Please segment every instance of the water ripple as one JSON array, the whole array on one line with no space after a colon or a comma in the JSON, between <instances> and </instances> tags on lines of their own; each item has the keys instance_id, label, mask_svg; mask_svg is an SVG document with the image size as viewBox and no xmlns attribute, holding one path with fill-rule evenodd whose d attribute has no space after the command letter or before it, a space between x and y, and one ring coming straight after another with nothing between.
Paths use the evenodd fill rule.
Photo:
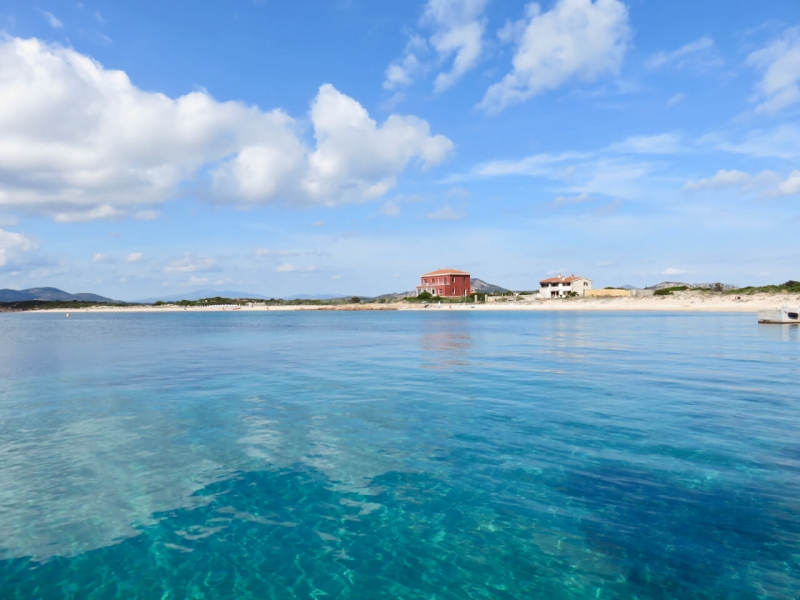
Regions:
<instances>
[{"instance_id":1,"label":"water ripple","mask_svg":"<svg viewBox=\"0 0 800 600\"><path fill-rule=\"evenodd\" d=\"M76 313L69 321L54 315L0 315L0 597L7 598L437 598L795 598L800 585L800 422L797 387L800 376L800 346L796 329L758 326L750 315L326 313L107 315Z\"/></svg>"}]
</instances>

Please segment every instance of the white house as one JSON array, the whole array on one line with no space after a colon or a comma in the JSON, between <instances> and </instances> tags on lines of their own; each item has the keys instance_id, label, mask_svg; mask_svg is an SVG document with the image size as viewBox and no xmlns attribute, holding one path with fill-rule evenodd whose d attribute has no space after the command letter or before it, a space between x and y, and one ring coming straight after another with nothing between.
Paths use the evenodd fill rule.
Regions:
<instances>
[{"instance_id":1,"label":"white house","mask_svg":"<svg viewBox=\"0 0 800 600\"><path fill-rule=\"evenodd\" d=\"M556 277L545 279L540 281L540 296L546 299L566 297L571 293L574 293L581 297L585 295L586 290L592 290L592 280L584 277L572 275L570 276L563 276L560 274Z\"/></svg>"}]
</instances>

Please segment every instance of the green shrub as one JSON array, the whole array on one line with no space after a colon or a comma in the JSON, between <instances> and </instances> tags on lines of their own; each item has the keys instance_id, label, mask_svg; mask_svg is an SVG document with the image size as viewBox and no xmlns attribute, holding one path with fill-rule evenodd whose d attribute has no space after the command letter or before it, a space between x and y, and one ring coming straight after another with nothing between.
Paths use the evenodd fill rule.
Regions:
<instances>
[{"instance_id":1,"label":"green shrub","mask_svg":"<svg viewBox=\"0 0 800 600\"><path fill-rule=\"evenodd\" d=\"M780 293L784 292L793 293L800 293L800 281L793 280L789 280L782 284L762 286L748 286L741 288L726 290L724 293L738 295L749 295L757 293Z\"/></svg>"},{"instance_id":2,"label":"green shrub","mask_svg":"<svg viewBox=\"0 0 800 600\"><path fill-rule=\"evenodd\" d=\"M673 295L673 292L678 291L685 291L689 288L686 286L674 286L676 287L665 288L655 291L654 294L656 296L664 296Z\"/></svg>"}]
</instances>

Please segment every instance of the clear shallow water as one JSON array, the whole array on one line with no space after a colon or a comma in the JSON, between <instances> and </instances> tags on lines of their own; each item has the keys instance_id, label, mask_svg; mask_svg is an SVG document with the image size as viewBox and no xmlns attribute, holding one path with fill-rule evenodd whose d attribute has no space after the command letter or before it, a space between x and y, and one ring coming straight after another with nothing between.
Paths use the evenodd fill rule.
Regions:
<instances>
[{"instance_id":1,"label":"clear shallow water","mask_svg":"<svg viewBox=\"0 0 800 600\"><path fill-rule=\"evenodd\" d=\"M253 314L60 315L0 314L0 598L440 598L795 598L800 596L800 334L796 327L758 326L753 315L402 313L275 313Z\"/></svg>"}]
</instances>

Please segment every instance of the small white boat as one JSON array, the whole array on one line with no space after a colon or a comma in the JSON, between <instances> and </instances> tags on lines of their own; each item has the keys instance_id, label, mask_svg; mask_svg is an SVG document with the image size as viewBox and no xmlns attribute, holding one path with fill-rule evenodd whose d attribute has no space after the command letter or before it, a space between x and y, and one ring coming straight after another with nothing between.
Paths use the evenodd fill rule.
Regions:
<instances>
[{"instance_id":1,"label":"small white boat","mask_svg":"<svg viewBox=\"0 0 800 600\"><path fill-rule=\"evenodd\" d=\"M796 308L782 307L781 309L771 310L762 310L758 312L758 323L775 324L800 324L800 308Z\"/></svg>"}]
</instances>

